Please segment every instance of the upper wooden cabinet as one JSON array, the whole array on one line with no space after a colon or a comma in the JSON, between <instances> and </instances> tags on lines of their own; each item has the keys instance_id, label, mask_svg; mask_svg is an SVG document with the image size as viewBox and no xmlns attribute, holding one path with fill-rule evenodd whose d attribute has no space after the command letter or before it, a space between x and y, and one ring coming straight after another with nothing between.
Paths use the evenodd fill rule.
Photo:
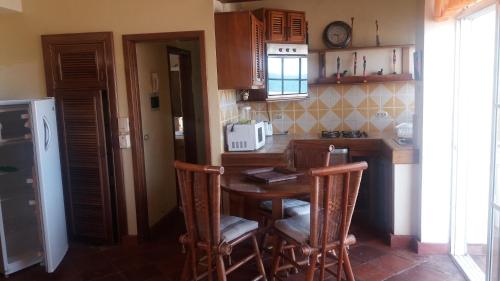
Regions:
<instances>
[{"instance_id":1,"label":"upper wooden cabinet","mask_svg":"<svg viewBox=\"0 0 500 281\"><path fill-rule=\"evenodd\" d=\"M218 83L219 89L259 89L264 88L265 84L264 53L264 24L259 20L249 11L236 12L216 13L215 18L216 47L217 61Z\"/></svg>"},{"instance_id":2,"label":"upper wooden cabinet","mask_svg":"<svg viewBox=\"0 0 500 281\"><path fill-rule=\"evenodd\" d=\"M306 26L305 13L298 11L281 10L275 9L262 9L259 9L254 12L257 17L263 21L265 25L266 41L270 42L297 43L306 43Z\"/></svg>"}]
</instances>

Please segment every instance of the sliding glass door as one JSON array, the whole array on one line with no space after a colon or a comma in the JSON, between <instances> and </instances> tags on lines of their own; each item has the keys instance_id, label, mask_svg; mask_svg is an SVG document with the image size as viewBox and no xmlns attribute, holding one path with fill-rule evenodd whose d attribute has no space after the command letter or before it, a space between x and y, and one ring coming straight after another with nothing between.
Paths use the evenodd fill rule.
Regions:
<instances>
[{"instance_id":1,"label":"sliding glass door","mask_svg":"<svg viewBox=\"0 0 500 281\"><path fill-rule=\"evenodd\" d=\"M496 129L497 106L491 106L495 96L495 87L496 51L496 24L497 18L496 7L494 3L488 6L483 6L461 17L457 22L456 85L454 139L453 201L451 247L451 253L455 260L470 280L484 280L489 278L491 265L495 264L494 255L489 254L495 242L494 235L490 233L500 224L500 209L494 209L495 203L492 196L492 180L495 176L496 169L492 169L492 158L497 152L496 138L491 137Z\"/></svg>"},{"instance_id":2,"label":"sliding glass door","mask_svg":"<svg viewBox=\"0 0 500 281\"><path fill-rule=\"evenodd\" d=\"M495 94L494 101L494 113L495 117L493 127L493 144L492 148L493 152L492 169L492 175L489 209L488 259L487 276L487 281L496 281L500 280L500 1L497 2L496 9L496 44L495 48L496 52L496 56L494 60L495 64L495 73L494 90Z\"/></svg>"}]
</instances>

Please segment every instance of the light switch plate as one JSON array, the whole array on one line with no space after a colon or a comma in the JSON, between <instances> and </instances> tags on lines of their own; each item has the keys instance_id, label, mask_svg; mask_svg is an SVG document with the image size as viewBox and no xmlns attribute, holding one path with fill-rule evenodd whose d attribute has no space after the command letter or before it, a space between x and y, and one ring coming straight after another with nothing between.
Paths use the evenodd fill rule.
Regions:
<instances>
[{"instance_id":1,"label":"light switch plate","mask_svg":"<svg viewBox=\"0 0 500 281\"><path fill-rule=\"evenodd\" d=\"M131 146L130 136L129 134L119 135L119 142L120 148L124 149L132 147Z\"/></svg>"},{"instance_id":2,"label":"light switch plate","mask_svg":"<svg viewBox=\"0 0 500 281\"><path fill-rule=\"evenodd\" d=\"M128 134L130 131L129 122L129 118L127 117L119 117L118 120L119 133L122 134Z\"/></svg>"}]
</instances>

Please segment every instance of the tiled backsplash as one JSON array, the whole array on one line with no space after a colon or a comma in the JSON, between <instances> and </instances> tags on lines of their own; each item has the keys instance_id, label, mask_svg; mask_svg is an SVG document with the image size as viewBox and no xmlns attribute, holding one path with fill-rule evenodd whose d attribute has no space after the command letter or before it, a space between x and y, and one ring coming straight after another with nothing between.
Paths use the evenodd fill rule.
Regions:
<instances>
[{"instance_id":1,"label":"tiled backsplash","mask_svg":"<svg viewBox=\"0 0 500 281\"><path fill-rule=\"evenodd\" d=\"M316 134L323 130L362 130L373 133L390 132L394 131L394 126L402 122L412 121L412 115L414 111L414 105L415 95L414 82L392 82L388 83L377 83L358 85L331 85L311 86L309 92L310 97L304 100L267 103L261 102L247 102L252 108L253 119L261 121L271 119L275 133L282 133L286 131L291 134ZM236 91L230 90L228 91L219 91L221 104L221 124L224 125L228 122L238 121L238 107L236 103L237 97ZM387 112L388 116L382 116L378 112Z\"/></svg>"},{"instance_id":2,"label":"tiled backsplash","mask_svg":"<svg viewBox=\"0 0 500 281\"><path fill-rule=\"evenodd\" d=\"M219 97L220 111L220 121L223 126L229 123L238 121L238 114L237 97L236 90L218 90Z\"/></svg>"},{"instance_id":3,"label":"tiled backsplash","mask_svg":"<svg viewBox=\"0 0 500 281\"><path fill-rule=\"evenodd\" d=\"M222 129L222 134L221 139L224 140L221 144L222 149L224 152L225 136L225 131L224 131L226 124L236 122L238 121L238 112L237 97L236 90L219 90L218 93L219 97L220 115L220 122Z\"/></svg>"}]
</instances>

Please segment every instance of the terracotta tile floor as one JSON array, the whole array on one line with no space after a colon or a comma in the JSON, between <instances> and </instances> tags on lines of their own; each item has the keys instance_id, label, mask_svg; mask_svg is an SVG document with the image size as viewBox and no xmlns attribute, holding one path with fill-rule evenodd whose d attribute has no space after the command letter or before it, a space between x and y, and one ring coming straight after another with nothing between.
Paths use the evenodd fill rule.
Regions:
<instances>
[{"instance_id":1,"label":"terracotta tile floor","mask_svg":"<svg viewBox=\"0 0 500 281\"><path fill-rule=\"evenodd\" d=\"M43 281L47 280L82 281L140 281L177 280L183 263L183 259L178 242L178 237L182 230L182 221L178 220L159 231L153 241L136 246L95 247L77 244L72 244L68 253L58 270L52 274L46 274L41 266L35 266L11 275L7 280L14 281ZM358 234L358 244L351 248L351 259L357 281L389 280L393 281L400 280L411 281L418 280L432 281L465 280L459 271L448 256L443 255L433 256L419 256L407 250L392 250L372 235L354 230L354 234ZM251 280L257 272L254 264L249 264L243 268L231 274L228 280ZM303 280L304 276L300 274L289 275L288 280L294 281ZM267 254L264 260L266 267L270 264L270 258ZM245 244L240 249L246 250Z\"/></svg>"}]
</instances>

